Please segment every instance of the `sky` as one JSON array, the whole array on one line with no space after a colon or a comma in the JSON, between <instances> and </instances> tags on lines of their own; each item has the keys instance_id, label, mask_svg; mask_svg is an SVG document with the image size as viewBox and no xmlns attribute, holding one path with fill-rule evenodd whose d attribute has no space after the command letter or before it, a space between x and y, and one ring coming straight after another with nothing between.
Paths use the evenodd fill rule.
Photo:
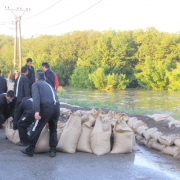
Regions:
<instances>
[{"instance_id":1,"label":"sky","mask_svg":"<svg viewBox=\"0 0 180 180\"><path fill-rule=\"evenodd\" d=\"M15 21L15 16L21 16L21 34L23 38L29 38L33 36L36 37L40 35L61 35L78 30L82 31L87 30L95 30L99 31L114 30L116 31L125 30L147 29L149 27L155 27L157 30L172 33L176 33L180 32L180 0L0 0L0 34L15 36L15 26L13 22ZM16 11L17 7L23 10L30 7L30 11L26 12L22 11ZM6 10L7 8L16 10Z\"/></svg>"}]
</instances>

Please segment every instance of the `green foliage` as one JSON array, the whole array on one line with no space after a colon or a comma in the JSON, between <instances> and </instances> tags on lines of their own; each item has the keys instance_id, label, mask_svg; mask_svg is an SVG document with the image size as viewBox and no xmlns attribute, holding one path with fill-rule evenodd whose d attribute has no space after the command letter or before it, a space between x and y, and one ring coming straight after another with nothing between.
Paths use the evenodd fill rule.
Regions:
<instances>
[{"instance_id":1,"label":"green foliage","mask_svg":"<svg viewBox=\"0 0 180 180\"><path fill-rule=\"evenodd\" d=\"M77 67L77 69L76 67L72 76L71 75L70 84L71 86L79 88L88 88L92 87L92 83L90 81L88 77L89 73L89 70L85 67Z\"/></svg>"},{"instance_id":2,"label":"green foliage","mask_svg":"<svg viewBox=\"0 0 180 180\"><path fill-rule=\"evenodd\" d=\"M102 68L98 68L94 73L90 74L89 75L89 80L92 81L95 87L95 88L100 89L104 89L106 85L106 81L107 81L104 71L104 69Z\"/></svg>"},{"instance_id":3,"label":"green foliage","mask_svg":"<svg viewBox=\"0 0 180 180\"><path fill-rule=\"evenodd\" d=\"M74 87L94 88L110 90L117 89L125 89L126 87L141 88L155 90L179 90L179 75L180 45L180 34L173 34L157 31L153 26L144 30L140 29L131 31L116 31L110 30L102 32L94 31L76 31L59 36L53 36L45 35L37 37L33 37L28 39L22 39L23 66L26 62L26 58L33 58L33 66L35 67L35 71L42 68L41 63L46 61L50 64L52 69L58 76L60 85L65 86L70 85ZM9 36L0 35L0 68L5 75L13 68L14 50L14 38ZM19 71L19 54L17 54L17 66Z\"/></svg>"}]
</instances>

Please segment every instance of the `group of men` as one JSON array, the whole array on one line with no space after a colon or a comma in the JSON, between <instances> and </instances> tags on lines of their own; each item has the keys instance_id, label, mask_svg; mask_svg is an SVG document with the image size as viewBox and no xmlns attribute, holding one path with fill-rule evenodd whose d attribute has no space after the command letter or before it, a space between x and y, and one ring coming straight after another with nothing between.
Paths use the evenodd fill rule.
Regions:
<instances>
[{"instance_id":1,"label":"group of men","mask_svg":"<svg viewBox=\"0 0 180 180\"><path fill-rule=\"evenodd\" d=\"M57 135L57 125L60 113L60 104L55 89L55 78L54 73L47 62L42 63L42 70L38 70L35 75L34 68L32 65L32 58L27 58L26 65L21 68L21 72L18 77L15 81L14 87L14 91L12 90L7 91L6 79L0 75L0 84L2 85L0 89L0 128L4 127L4 122L8 119L13 121L13 129L19 131L20 142L17 143L18 146L28 146L24 149L19 150L25 154L29 156L33 156L34 154L35 147L41 132L45 125L48 123L49 128L50 132L50 138L49 143L50 149L49 153L50 157L56 157ZM27 132L27 128L31 125L30 136Z\"/></svg>"}]
</instances>

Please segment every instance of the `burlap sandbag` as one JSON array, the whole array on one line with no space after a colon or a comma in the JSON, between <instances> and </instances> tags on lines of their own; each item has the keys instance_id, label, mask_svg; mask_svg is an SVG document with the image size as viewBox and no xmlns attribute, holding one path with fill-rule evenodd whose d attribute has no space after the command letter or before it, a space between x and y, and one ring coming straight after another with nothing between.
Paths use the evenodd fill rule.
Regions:
<instances>
[{"instance_id":1,"label":"burlap sandbag","mask_svg":"<svg viewBox=\"0 0 180 180\"><path fill-rule=\"evenodd\" d=\"M137 121L138 119L135 117L130 117L127 124L128 124L128 125L131 129L133 127L133 123Z\"/></svg>"},{"instance_id":2,"label":"burlap sandbag","mask_svg":"<svg viewBox=\"0 0 180 180\"><path fill-rule=\"evenodd\" d=\"M161 144L169 146L173 145L175 140L177 139L177 136L173 134L169 134L171 135L160 135L162 136L158 137L158 140Z\"/></svg>"},{"instance_id":3,"label":"burlap sandbag","mask_svg":"<svg viewBox=\"0 0 180 180\"><path fill-rule=\"evenodd\" d=\"M134 151L138 151L139 150L136 146L136 142L135 135L133 132L132 143L132 150Z\"/></svg>"},{"instance_id":4,"label":"burlap sandbag","mask_svg":"<svg viewBox=\"0 0 180 180\"><path fill-rule=\"evenodd\" d=\"M66 108L60 108L60 115L65 118L70 118L68 117L72 114L71 110L70 110Z\"/></svg>"},{"instance_id":5,"label":"burlap sandbag","mask_svg":"<svg viewBox=\"0 0 180 180\"><path fill-rule=\"evenodd\" d=\"M146 141L147 140L148 143L151 138L152 138L151 135L153 132L157 131L157 128L150 128L146 130L141 134L145 137Z\"/></svg>"},{"instance_id":6,"label":"burlap sandbag","mask_svg":"<svg viewBox=\"0 0 180 180\"><path fill-rule=\"evenodd\" d=\"M86 122L82 124L81 129L82 129L80 137L78 141L77 148L78 151L93 153L92 152L90 144L90 136L93 129L93 127L91 126L93 126L95 122L95 119L90 113L87 118L89 121L90 122Z\"/></svg>"},{"instance_id":7,"label":"burlap sandbag","mask_svg":"<svg viewBox=\"0 0 180 180\"><path fill-rule=\"evenodd\" d=\"M71 114L64 128L59 141L56 149L59 151L70 153L75 153L77 144L81 133L81 119L79 115L75 114Z\"/></svg>"},{"instance_id":8,"label":"burlap sandbag","mask_svg":"<svg viewBox=\"0 0 180 180\"><path fill-rule=\"evenodd\" d=\"M179 154L179 148L176 146L166 146L161 152L165 154L172 155L172 156L177 155L178 152Z\"/></svg>"},{"instance_id":9,"label":"burlap sandbag","mask_svg":"<svg viewBox=\"0 0 180 180\"><path fill-rule=\"evenodd\" d=\"M123 113L118 113L114 115L115 120L116 119L125 121L127 124L129 120L129 116L127 114Z\"/></svg>"},{"instance_id":10,"label":"burlap sandbag","mask_svg":"<svg viewBox=\"0 0 180 180\"><path fill-rule=\"evenodd\" d=\"M41 133L35 147L35 153L41 153L48 152L50 148L49 145L49 129L45 126L41 132Z\"/></svg>"},{"instance_id":11,"label":"burlap sandbag","mask_svg":"<svg viewBox=\"0 0 180 180\"><path fill-rule=\"evenodd\" d=\"M133 121L132 128L136 133L137 131L137 127L138 129L141 125L142 126L146 124L140 120L138 120L134 122Z\"/></svg>"},{"instance_id":12,"label":"burlap sandbag","mask_svg":"<svg viewBox=\"0 0 180 180\"><path fill-rule=\"evenodd\" d=\"M117 120L113 130L114 140L113 148L112 149L111 153L128 153L132 152L133 146L133 135L134 135L130 127L122 120Z\"/></svg>"},{"instance_id":13,"label":"burlap sandbag","mask_svg":"<svg viewBox=\"0 0 180 180\"><path fill-rule=\"evenodd\" d=\"M158 139L162 134L160 131L156 131L152 133L151 136L155 141L158 141Z\"/></svg>"},{"instance_id":14,"label":"burlap sandbag","mask_svg":"<svg viewBox=\"0 0 180 180\"><path fill-rule=\"evenodd\" d=\"M175 119L170 116L165 114L154 114L152 115L148 115L148 117L152 118L156 121L167 120L173 120Z\"/></svg>"},{"instance_id":15,"label":"burlap sandbag","mask_svg":"<svg viewBox=\"0 0 180 180\"><path fill-rule=\"evenodd\" d=\"M175 140L174 143L176 146L180 148L180 138L179 138Z\"/></svg>"},{"instance_id":16,"label":"burlap sandbag","mask_svg":"<svg viewBox=\"0 0 180 180\"><path fill-rule=\"evenodd\" d=\"M166 147L166 146L159 143L155 140L153 139L151 139L148 144L148 147L161 151Z\"/></svg>"},{"instance_id":17,"label":"burlap sandbag","mask_svg":"<svg viewBox=\"0 0 180 180\"><path fill-rule=\"evenodd\" d=\"M147 125L141 125L143 126L139 126L136 130L136 132L140 135L142 135L144 131L146 131L148 129Z\"/></svg>"},{"instance_id":18,"label":"burlap sandbag","mask_svg":"<svg viewBox=\"0 0 180 180\"><path fill-rule=\"evenodd\" d=\"M18 130L13 130L13 122L9 119L7 119L5 123L5 133L7 138L12 142L16 144L17 143L20 141L19 134Z\"/></svg>"},{"instance_id":19,"label":"burlap sandbag","mask_svg":"<svg viewBox=\"0 0 180 180\"><path fill-rule=\"evenodd\" d=\"M108 121L103 120L103 116L101 113L96 120L94 128L92 131L90 138L90 141L92 152L97 155L101 155L106 154L110 152L110 146L111 128L111 123Z\"/></svg>"}]
</instances>

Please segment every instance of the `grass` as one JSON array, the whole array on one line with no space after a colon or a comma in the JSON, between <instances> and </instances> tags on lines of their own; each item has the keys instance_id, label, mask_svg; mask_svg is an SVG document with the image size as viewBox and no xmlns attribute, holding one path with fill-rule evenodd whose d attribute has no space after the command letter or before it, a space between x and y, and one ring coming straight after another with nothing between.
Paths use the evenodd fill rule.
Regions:
<instances>
[{"instance_id":1,"label":"grass","mask_svg":"<svg viewBox=\"0 0 180 180\"><path fill-rule=\"evenodd\" d=\"M164 114L165 114L170 116L177 120L180 119L180 114L179 114L176 112L165 112L162 110L157 111L149 109L149 110L141 108L122 108L116 105L112 104L108 104L96 101L85 101L77 99L71 98L70 98L68 94L63 88L59 88L57 93L58 93L59 98L60 102L63 102L71 105L78 106L85 108L98 108L102 109L103 108L108 109L113 111L118 112L129 114L141 115Z\"/></svg>"}]
</instances>

